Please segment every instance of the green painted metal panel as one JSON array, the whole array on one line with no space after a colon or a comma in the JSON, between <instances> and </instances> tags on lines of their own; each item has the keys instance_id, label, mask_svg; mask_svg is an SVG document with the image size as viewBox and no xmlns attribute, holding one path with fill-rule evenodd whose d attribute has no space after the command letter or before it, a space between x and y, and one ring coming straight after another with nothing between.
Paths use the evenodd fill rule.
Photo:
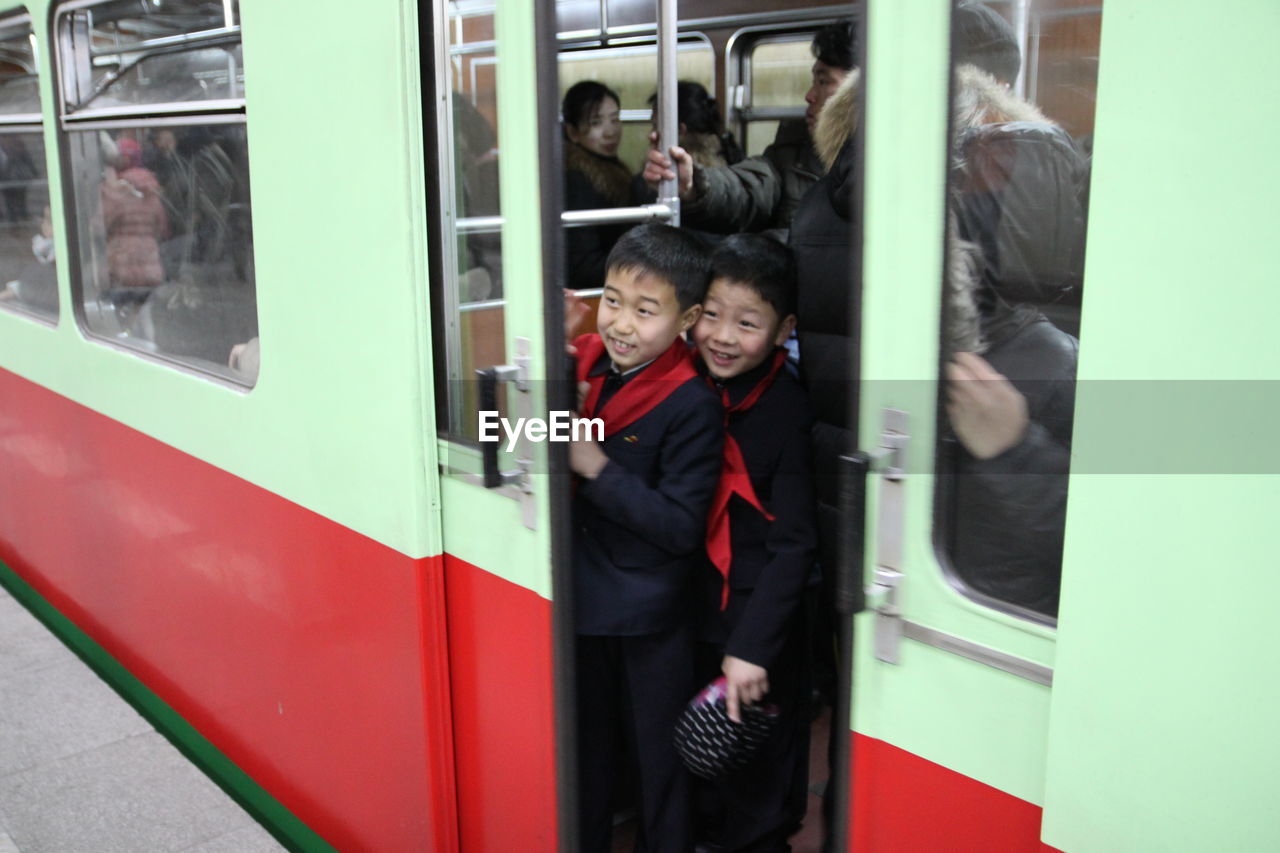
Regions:
<instances>
[{"instance_id":1,"label":"green painted metal panel","mask_svg":"<svg viewBox=\"0 0 1280 853\"><path fill-rule=\"evenodd\" d=\"M902 612L905 619L1039 663L1053 665L1053 631L978 605L959 594L944 579L933 546L934 453L947 149L949 3L944 0L918 0L908 3L873 0L868 5L868 53L860 447L876 447L884 408L901 409L910 415L904 518ZM864 613L856 618L853 726L860 733L883 740L1031 802L1041 803L1049 689L911 640L903 640L901 662L895 666L875 660L872 647L874 616ZM878 517L875 476L869 481L869 529L875 531ZM866 565L875 565L875 541L871 536Z\"/></svg>"},{"instance_id":2,"label":"green painted metal panel","mask_svg":"<svg viewBox=\"0 0 1280 853\"><path fill-rule=\"evenodd\" d=\"M439 553L425 236L426 231L415 3L390 1L354 7L331 0L298 5L245 0L241 3L262 368L259 383L248 393L83 338L71 316L67 265L59 265L62 317L56 329L0 311L0 364L55 391L416 558ZM48 20L48 2L29 3L39 38L53 219L63 219L51 80L52 50L42 23ZM59 257L70 256L65 229L56 224Z\"/></svg>"},{"instance_id":3,"label":"green painted metal panel","mask_svg":"<svg viewBox=\"0 0 1280 853\"><path fill-rule=\"evenodd\" d=\"M508 0L498 3L495 18L501 204L505 222L502 233L504 313L508 363L514 356L513 340L527 339L533 377L545 375L544 306L542 272L539 171L538 124L544 119L538 111L533 5ZM550 598L550 525L547 498L551 478L547 476L546 443L533 443L535 460L532 484L536 507L536 530L524 527L519 503L505 496L447 475L442 483L443 539L446 552ZM545 385L541 381L530 384L532 413L546 412ZM454 460L468 452L451 447L447 457Z\"/></svg>"},{"instance_id":4,"label":"green painted metal panel","mask_svg":"<svg viewBox=\"0 0 1280 853\"><path fill-rule=\"evenodd\" d=\"M1255 380L1280 380L1273 321L1280 307L1271 257L1279 226L1280 164L1274 152L1280 117L1275 98L1262 94L1280 78L1280 58L1269 41L1280 24L1280 7L1269 0L1234 0L1211 7L1108 0L1103 36L1075 443L1078 467L1089 472L1071 482L1059 653L1052 708L1044 839L1062 850L1272 850L1280 847L1280 824L1272 802L1280 779L1280 742L1275 729L1280 710L1280 629L1272 611L1280 595L1273 531L1280 494L1275 438L1280 421L1280 396Z\"/></svg>"}]
</instances>

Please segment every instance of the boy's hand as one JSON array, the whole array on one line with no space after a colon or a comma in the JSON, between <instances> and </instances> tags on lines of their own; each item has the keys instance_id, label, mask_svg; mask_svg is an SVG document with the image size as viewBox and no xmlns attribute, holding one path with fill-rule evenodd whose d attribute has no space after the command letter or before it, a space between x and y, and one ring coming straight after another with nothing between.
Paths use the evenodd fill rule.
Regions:
<instances>
[{"instance_id":1,"label":"boy's hand","mask_svg":"<svg viewBox=\"0 0 1280 853\"><path fill-rule=\"evenodd\" d=\"M960 352L947 367L947 411L957 438L974 457L981 460L993 458L1018 444L1026 433L1029 417L1025 397L985 360L975 354Z\"/></svg>"},{"instance_id":2,"label":"boy's hand","mask_svg":"<svg viewBox=\"0 0 1280 853\"><path fill-rule=\"evenodd\" d=\"M594 480L608 463L608 458L596 441L585 439L580 439L569 443L569 463L572 471L587 480Z\"/></svg>"},{"instance_id":3,"label":"boy's hand","mask_svg":"<svg viewBox=\"0 0 1280 853\"><path fill-rule=\"evenodd\" d=\"M573 345L574 333L580 324L591 312L591 306L584 301L575 291L564 289L564 328L566 352L570 355L577 355L576 349Z\"/></svg>"},{"instance_id":4,"label":"boy's hand","mask_svg":"<svg viewBox=\"0 0 1280 853\"><path fill-rule=\"evenodd\" d=\"M726 705L729 718L736 723L742 723L740 709L741 705L749 705L760 701L768 692L767 669L726 654L722 663L722 671L726 678Z\"/></svg>"},{"instance_id":5,"label":"boy's hand","mask_svg":"<svg viewBox=\"0 0 1280 853\"><path fill-rule=\"evenodd\" d=\"M658 135L656 131L650 133L649 137L652 147L647 153L643 173L643 178L652 190L657 191L659 183L663 180L677 179L679 199L687 203L695 198L693 179L694 164L691 156L683 148L676 146L669 148L671 160L657 149ZM672 161L676 164L673 170Z\"/></svg>"}]
</instances>

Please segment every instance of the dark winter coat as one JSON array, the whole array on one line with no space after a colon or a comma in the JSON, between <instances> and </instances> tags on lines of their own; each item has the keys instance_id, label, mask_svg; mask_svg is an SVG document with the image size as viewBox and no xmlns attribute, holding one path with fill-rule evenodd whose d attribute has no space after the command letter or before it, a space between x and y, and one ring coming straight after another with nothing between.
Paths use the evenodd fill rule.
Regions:
<instances>
[{"instance_id":1,"label":"dark winter coat","mask_svg":"<svg viewBox=\"0 0 1280 853\"><path fill-rule=\"evenodd\" d=\"M565 160L565 210L589 210L629 206L631 202L632 175L623 163L615 157L602 157L566 139L564 144ZM608 254L619 237L632 226L623 224L569 228L565 230L568 286L573 289L589 289L603 287Z\"/></svg>"},{"instance_id":2,"label":"dark winter coat","mask_svg":"<svg viewBox=\"0 0 1280 853\"><path fill-rule=\"evenodd\" d=\"M953 440L946 445L950 461L944 461L941 471L956 473L943 479L949 539L947 551L958 575L973 589L1002 601L1014 603L1053 616L1057 611L1065 520L1078 342L1031 308L1000 310L995 317L984 318L985 358L995 370L1005 376L1026 399L1029 423L1022 441L994 458L979 461Z\"/></svg>"},{"instance_id":3,"label":"dark winter coat","mask_svg":"<svg viewBox=\"0 0 1280 853\"><path fill-rule=\"evenodd\" d=\"M577 634L629 637L665 631L692 620L695 583L704 558L707 513L719 479L723 445L722 406L701 377L693 377L679 386L647 414L601 443L610 461L594 480L578 482L573 501L573 576Z\"/></svg>"},{"instance_id":4,"label":"dark winter coat","mask_svg":"<svg viewBox=\"0 0 1280 853\"><path fill-rule=\"evenodd\" d=\"M682 223L697 229L718 233L755 232L770 229L787 229L800 200L823 172L804 121L787 121L780 125L773 143L759 156L747 158L731 166L714 168L697 168L694 172L695 199L682 205Z\"/></svg>"},{"instance_id":5,"label":"dark winter coat","mask_svg":"<svg viewBox=\"0 0 1280 853\"><path fill-rule=\"evenodd\" d=\"M769 669L774 668L790 634L799 629L804 591L812 573L816 544L809 438L812 419L803 387L784 369L750 409L732 416L727 428L740 447L756 497L775 518L771 521L737 495L729 503L732 556L727 607L721 611L722 576L708 560L702 573L700 638L724 646L725 653ZM726 382L731 404L741 401L767 373L771 363L767 359L761 366ZM799 667L804 662L784 661L783 666Z\"/></svg>"}]
</instances>

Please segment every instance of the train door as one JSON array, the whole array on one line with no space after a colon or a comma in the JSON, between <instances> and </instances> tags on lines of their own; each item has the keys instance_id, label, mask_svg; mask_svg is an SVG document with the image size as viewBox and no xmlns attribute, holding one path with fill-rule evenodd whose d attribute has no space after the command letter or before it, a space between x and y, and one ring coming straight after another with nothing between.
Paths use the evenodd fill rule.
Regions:
<instances>
[{"instance_id":1,"label":"train door","mask_svg":"<svg viewBox=\"0 0 1280 853\"><path fill-rule=\"evenodd\" d=\"M544 209L556 196L547 184L545 115L535 35L543 25L541 3L426 0L418 4L430 242L436 414L441 472L441 501L459 849L554 851L558 846L556 710L552 615L552 562L558 556L556 490L550 459L559 445L503 432L499 419L514 427L562 406L548 401L548 366L561 364L562 330L544 311L546 268L553 256L543 224Z\"/></svg>"},{"instance_id":2,"label":"train door","mask_svg":"<svg viewBox=\"0 0 1280 853\"><path fill-rule=\"evenodd\" d=\"M1280 848L1280 825L1271 806L1280 758L1275 726L1280 699L1273 673L1280 662L1280 632L1273 614L1280 586L1275 569L1275 509L1280 503L1277 380L1280 363L1272 329L1278 305L1272 263L1280 166L1266 143L1280 124L1277 102L1258 103L1222 91L1220 80L1273 81L1280 77L1280 56L1266 48L1263 34L1280 22L1280 8L1264 0L1241 0L1215 7L1210 21L1190 9L1107 0L1095 172L1075 438L1064 586L1049 735L1043 840L1059 850L1272 850ZM1187 45L1197 58L1184 71L1165 62L1170 45ZM1150 117L1177 114L1196 104L1194 118L1157 130Z\"/></svg>"},{"instance_id":3,"label":"train door","mask_svg":"<svg viewBox=\"0 0 1280 853\"><path fill-rule=\"evenodd\" d=\"M1034 2L908 5L873 1L864 5L865 67L861 220L859 455L847 459L848 528L867 532L846 554L846 562L864 559L866 608L854 618L851 822L845 839L853 850L1040 850L1057 631L1057 596L1066 505L1082 268L1101 4ZM990 48L1002 41L1018 48L1002 57ZM853 580L847 574L844 601L852 604Z\"/></svg>"}]
</instances>

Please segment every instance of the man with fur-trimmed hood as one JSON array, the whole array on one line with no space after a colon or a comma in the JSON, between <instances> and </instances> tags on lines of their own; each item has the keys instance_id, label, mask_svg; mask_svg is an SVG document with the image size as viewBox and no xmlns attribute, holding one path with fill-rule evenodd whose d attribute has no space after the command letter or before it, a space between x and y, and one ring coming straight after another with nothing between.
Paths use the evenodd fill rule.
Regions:
<instances>
[{"instance_id":1,"label":"man with fur-trimmed hood","mask_svg":"<svg viewBox=\"0 0 1280 853\"><path fill-rule=\"evenodd\" d=\"M657 149L648 152L642 178L655 188L661 179L677 179L683 224L697 229L717 233L756 232L779 229L782 240L800 200L819 178L823 171L811 141L811 133L824 104L855 64L853 23L847 19L830 25L816 32L811 48L815 59L812 69L812 84L805 96L806 119L781 122L774 141L761 155L747 158L731 166L708 167L697 164L687 151L677 145L669 150L670 157Z\"/></svg>"}]
</instances>

